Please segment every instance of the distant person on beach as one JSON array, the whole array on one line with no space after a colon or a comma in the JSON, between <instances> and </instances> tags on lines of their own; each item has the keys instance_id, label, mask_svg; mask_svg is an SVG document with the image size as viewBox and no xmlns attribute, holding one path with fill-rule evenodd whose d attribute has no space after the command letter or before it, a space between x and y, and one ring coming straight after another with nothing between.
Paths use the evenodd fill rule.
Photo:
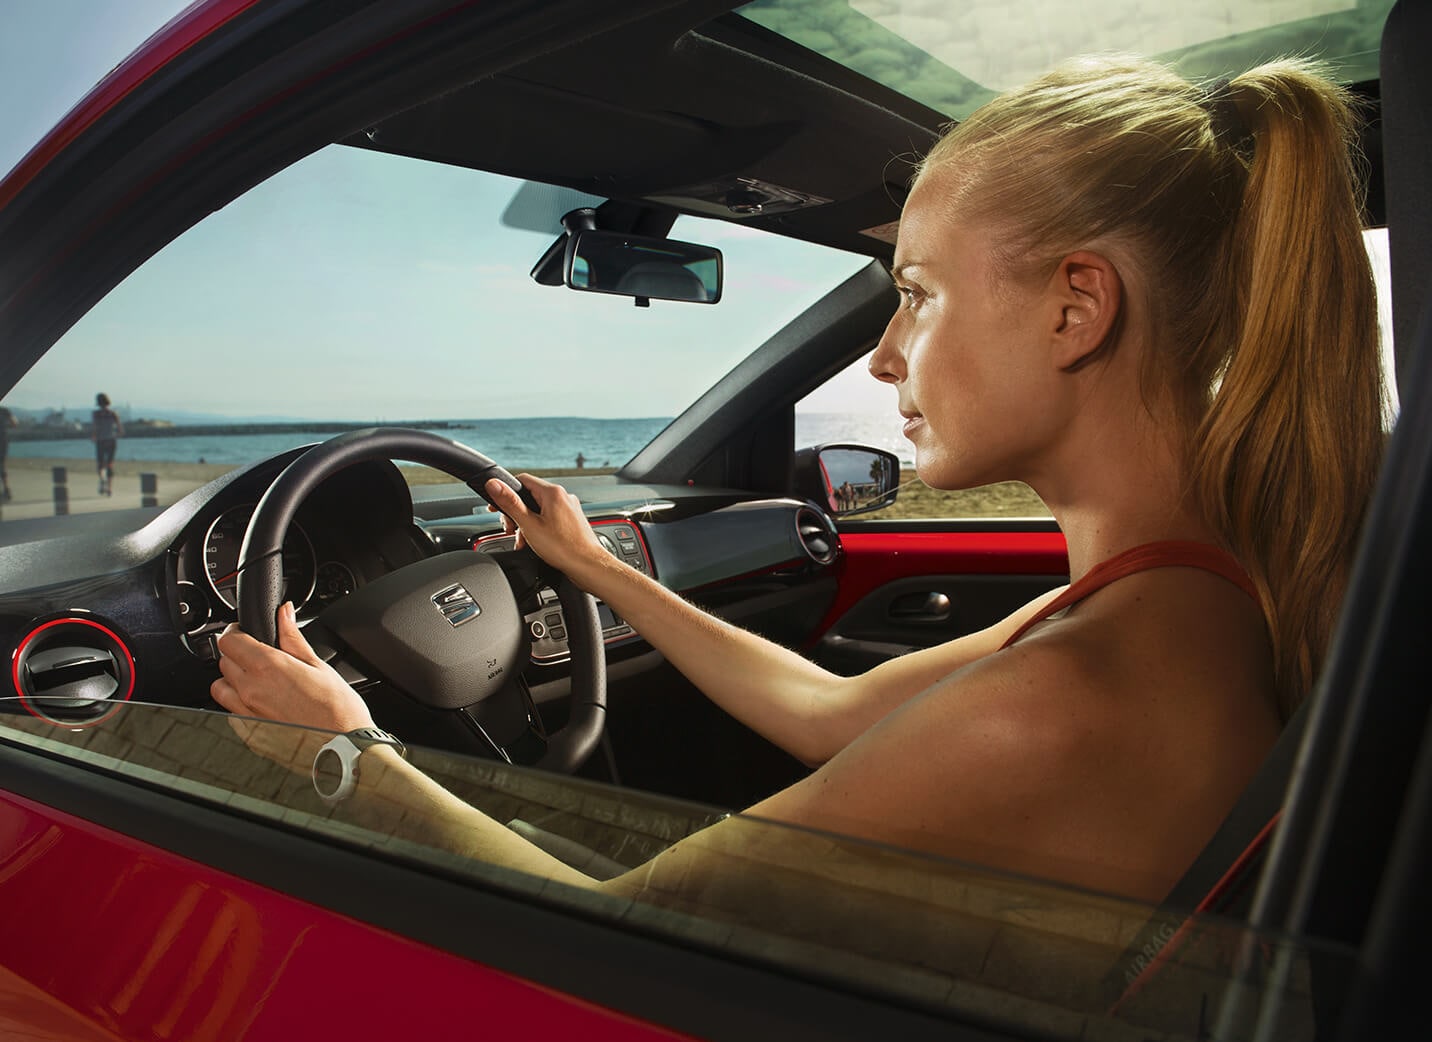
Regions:
<instances>
[{"instance_id":1,"label":"distant person on beach","mask_svg":"<svg viewBox=\"0 0 1432 1042\"><path fill-rule=\"evenodd\" d=\"M8 455L8 447L9 429L18 424L12 412L7 408L0 406L0 483L3 483L3 500L9 502L13 496L8 481L8 474L6 468L6 462Z\"/></svg>"},{"instance_id":2,"label":"distant person on beach","mask_svg":"<svg viewBox=\"0 0 1432 1042\"><path fill-rule=\"evenodd\" d=\"M577 469L582 469L586 461L586 457L579 451L576 457L575 463Z\"/></svg>"},{"instance_id":3,"label":"distant person on beach","mask_svg":"<svg viewBox=\"0 0 1432 1042\"><path fill-rule=\"evenodd\" d=\"M112 495L113 461L115 456L117 439L123 435L123 428L118 414L110 408L111 400L104 392L96 394L96 408L93 412L91 438L95 445L97 468L99 480L99 494Z\"/></svg>"}]
</instances>

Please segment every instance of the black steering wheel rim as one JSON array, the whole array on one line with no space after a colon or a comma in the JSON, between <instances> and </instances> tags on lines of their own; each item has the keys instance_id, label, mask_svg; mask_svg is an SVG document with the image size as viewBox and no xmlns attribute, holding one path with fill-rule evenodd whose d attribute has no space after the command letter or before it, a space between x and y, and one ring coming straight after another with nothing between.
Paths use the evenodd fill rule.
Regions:
<instances>
[{"instance_id":1,"label":"black steering wheel rim","mask_svg":"<svg viewBox=\"0 0 1432 1042\"><path fill-rule=\"evenodd\" d=\"M466 483L490 504L484 485L495 477L518 493L530 509L538 509L530 494L509 472L478 451L427 430L376 427L347 432L314 446L289 464L268 489L253 512L239 555L237 586L238 622L247 633L271 646L277 646L277 615L283 596L282 541L290 523L307 496L333 473L357 462L381 459L400 459L434 467ZM565 614L571 663L571 709L567 725L549 737L546 751L536 765L545 769L571 771L581 764L595 747L604 728L606 696L604 647L595 600L558 572L554 586Z\"/></svg>"}]
</instances>

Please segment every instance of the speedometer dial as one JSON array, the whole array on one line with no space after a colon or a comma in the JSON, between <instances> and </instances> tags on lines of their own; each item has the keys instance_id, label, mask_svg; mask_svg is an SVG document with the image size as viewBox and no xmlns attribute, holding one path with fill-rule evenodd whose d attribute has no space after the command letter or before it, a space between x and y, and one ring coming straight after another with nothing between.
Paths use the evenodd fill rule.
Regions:
<instances>
[{"instance_id":1,"label":"speedometer dial","mask_svg":"<svg viewBox=\"0 0 1432 1042\"><path fill-rule=\"evenodd\" d=\"M225 510L209 527L204 544L204 556L206 575L216 596L231 609L237 608L238 560L244 536L256 504L246 504ZM301 607L313 593L316 573L316 558L311 542L297 522L291 522L284 539L282 550L284 584L283 599L293 601L296 607Z\"/></svg>"}]
</instances>

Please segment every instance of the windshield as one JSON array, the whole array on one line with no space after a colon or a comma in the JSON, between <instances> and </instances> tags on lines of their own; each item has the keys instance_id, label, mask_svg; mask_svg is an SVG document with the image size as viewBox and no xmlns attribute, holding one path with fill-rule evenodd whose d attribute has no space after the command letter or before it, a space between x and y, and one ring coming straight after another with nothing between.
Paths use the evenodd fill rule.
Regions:
<instances>
[{"instance_id":1,"label":"windshield","mask_svg":"<svg viewBox=\"0 0 1432 1042\"><path fill-rule=\"evenodd\" d=\"M161 251L89 312L8 395L10 500L5 519L48 516L63 467L69 512L139 505L151 485L161 506L226 470L360 426L428 426L477 449L510 469L559 474L615 470L747 354L869 259L720 221L682 216L671 237L718 247L724 254L725 287L716 307L657 300L638 308L633 299L540 285L528 274L560 231L562 212L601 200L502 176L335 145L292 166L222 209ZM114 441L114 480L108 491L94 476L99 441ZM410 482L448 479L408 466Z\"/></svg>"}]
</instances>

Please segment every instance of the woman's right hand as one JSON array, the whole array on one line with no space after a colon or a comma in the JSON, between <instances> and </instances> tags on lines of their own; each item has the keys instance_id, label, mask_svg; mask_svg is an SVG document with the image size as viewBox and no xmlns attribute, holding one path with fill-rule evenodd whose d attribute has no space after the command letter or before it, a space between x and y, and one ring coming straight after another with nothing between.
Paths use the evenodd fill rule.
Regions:
<instances>
[{"instance_id":1,"label":"woman's right hand","mask_svg":"<svg viewBox=\"0 0 1432 1042\"><path fill-rule=\"evenodd\" d=\"M539 506L541 514L531 512L514 491L497 479L490 480L484 487L492 503L490 509L502 512L505 531L516 534L518 547L529 546L545 561L585 588L597 569L609 561L610 556L600 545L582 510L579 500L561 486L523 472L515 477L529 491Z\"/></svg>"}]
</instances>

